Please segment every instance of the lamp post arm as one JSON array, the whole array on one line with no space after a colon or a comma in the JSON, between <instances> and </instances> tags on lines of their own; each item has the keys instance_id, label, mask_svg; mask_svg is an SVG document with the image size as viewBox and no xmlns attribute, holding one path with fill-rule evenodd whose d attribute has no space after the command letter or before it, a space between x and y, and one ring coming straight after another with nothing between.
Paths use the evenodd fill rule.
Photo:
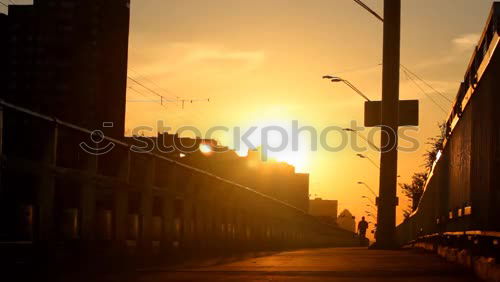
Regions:
<instances>
[{"instance_id":1,"label":"lamp post arm","mask_svg":"<svg viewBox=\"0 0 500 282\"><path fill-rule=\"evenodd\" d=\"M370 102L371 100L362 92L352 84L348 81L346 80L342 80L343 82L353 90L359 95L365 99L366 101Z\"/></svg>"},{"instance_id":2,"label":"lamp post arm","mask_svg":"<svg viewBox=\"0 0 500 282\"><path fill-rule=\"evenodd\" d=\"M372 190L370 186L363 182L364 186L366 186L371 193L376 197L378 197L378 195Z\"/></svg>"},{"instance_id":3,"label":"lamp post arm","mask_svg":"<svg viewBox=\"0 0 500 282\"><path fill-rule=\"evenodd\" d=\"M371 163L379 169L380 169L380 166L374 161L370 158L368 157L366 157Z\"/></svg>"}]
</instances>

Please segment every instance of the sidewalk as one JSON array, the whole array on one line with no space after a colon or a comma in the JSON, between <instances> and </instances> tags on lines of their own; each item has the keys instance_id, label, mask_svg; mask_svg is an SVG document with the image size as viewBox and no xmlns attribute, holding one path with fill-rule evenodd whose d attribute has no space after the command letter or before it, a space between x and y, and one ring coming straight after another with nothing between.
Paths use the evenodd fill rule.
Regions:
<instances>
[{"instance_id":1,"label":"sidewalk","mask_svg":"<svg viewBox=\"0 0 500 282\"><path fill-rule=\"evenodd\" d=\"M392 251L369 250L364 248L336 248L334 249L317 249L286 252L260 257L248 258L233 262L209 262L196 266L183 266L176 268L160 268L142 269L108 277L103 277L101 281L117 282L138 281L158 282L163 281L427 281L478 281L471 274L457 266L446 262L435 255L410 250Z\"/></svg>"}]
</instances>

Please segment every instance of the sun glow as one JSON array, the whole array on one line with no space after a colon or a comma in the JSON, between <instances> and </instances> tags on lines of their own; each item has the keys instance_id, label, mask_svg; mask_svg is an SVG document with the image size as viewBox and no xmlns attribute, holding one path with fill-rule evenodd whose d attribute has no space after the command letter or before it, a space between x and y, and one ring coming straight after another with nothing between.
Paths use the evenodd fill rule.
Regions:
<instances>
[{"instance_id":1,"label":"sun glow","mask_svg":"<svg viewBox=\"0 0 500 282\"><path fill-rule=\"evenodd\" d=\"M200 151L205 154L208 154L212 152L212 148L209 145L205 144L201 144L199 147Z\"/></svg>"},{"instance_id":2,"label":"sun glow","mask_svg":"<svg viewBox=\"0 0 500 282\"><path fill-rule=\"evenodd\" d=\"M292 145L292 124L290 121L286 122L282 121L268 121L266 122L261 122L254 126L259 128L253 132L251 136L248 138L250 142L264 154L268 161L284 162L294 166L296 170L296 172L303 173L309 172L310 167L311 141L307 134L299 134L295 150ZM235 151L239 156L244 157L248 155L249 148L244 147L244 145L240 143L240 148ZM268 130L265 134L263 128L280 128L281 132L277 130ZM268 149L266 152L264 148L266 145Z\"/></svg>"}]
</instances>

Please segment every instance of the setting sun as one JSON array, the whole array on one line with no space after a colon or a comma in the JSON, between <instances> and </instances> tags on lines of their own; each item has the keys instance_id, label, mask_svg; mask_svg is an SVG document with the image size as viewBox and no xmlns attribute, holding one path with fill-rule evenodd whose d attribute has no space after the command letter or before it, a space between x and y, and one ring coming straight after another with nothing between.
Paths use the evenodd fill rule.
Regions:
<instances>
[{"instance_id":1,"label":"setting sun","mask_svg":"<svg viewBox=\"0 0 500 282\"><path fill-rule=\"evenodd\" d=\"M200 151L205 154L208 154L212 152L212 148L209 145L205 144L201 144L199 147Z\"/></svg>"},{"instance_id":2,"label":"setting sun","mask_svg":"<svg viewBox=\"0 0 500 282\"><path fill-rule=\"evenodd\" d=\"M0 260L7 271L2 277L15 277L20 281L262 281L384 281L475 281L473 274L487 281L500 281L500 220L499 174L500 98L500 0L340 0L251 0L0 0ZM409 249L424 249L426 254Z\"/></svg>"}]
</instances>

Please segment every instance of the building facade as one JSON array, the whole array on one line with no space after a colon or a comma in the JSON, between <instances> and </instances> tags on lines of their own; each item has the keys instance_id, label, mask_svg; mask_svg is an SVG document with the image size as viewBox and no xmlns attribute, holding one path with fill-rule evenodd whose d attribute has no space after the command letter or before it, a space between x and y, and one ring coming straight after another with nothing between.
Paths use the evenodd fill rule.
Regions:
<instances>
[{"instance_id":1,"label":"building facade","mask_svg":"<svg viewBox=\"0 0 500 282\"><path fill-rule=\"evenodd\" d=\"M114 0L110 1L90 0L35 0L33 5L10 5L6 20L0 20L0 24L7 27L0 30L6 30L4 59L6 83L2 85L1 97L8 102L90 129L103 129L108 136L122 137L124 130L129 30L130 0Z\"/></svg>"},{"instance_id":2,"label":"building facade","mask_svg":"<svg viewBox=\"0 0 500 282\"><path fill-rule=\"evenodd\" d=\"M318 218L324 222L330 224L337 224L338 204L338 200L324 200L320 198L317 198L309 201L309 214Z\"/></svg>"},{"instance_id":3,"label":"building facade","mask_svg":"<svg viewBox=\"0 0 500 282\"><path fill-rule=\"evenodd\" d=\"M289 204L305 212L309 211L309 174L296 173L294 167L286 163L267 161L262 161L261 152L257 151L249 151L247 156L240 156L234 151L220 145L214 140L186 138L164 132L156 137L125 137L126 142L146 150L150 149L154 152L194 167L202 169L221 177L249 187L259 192ZM200 146L205 146L208 151L200 151Z\"/></svg>"}]
</instances>

